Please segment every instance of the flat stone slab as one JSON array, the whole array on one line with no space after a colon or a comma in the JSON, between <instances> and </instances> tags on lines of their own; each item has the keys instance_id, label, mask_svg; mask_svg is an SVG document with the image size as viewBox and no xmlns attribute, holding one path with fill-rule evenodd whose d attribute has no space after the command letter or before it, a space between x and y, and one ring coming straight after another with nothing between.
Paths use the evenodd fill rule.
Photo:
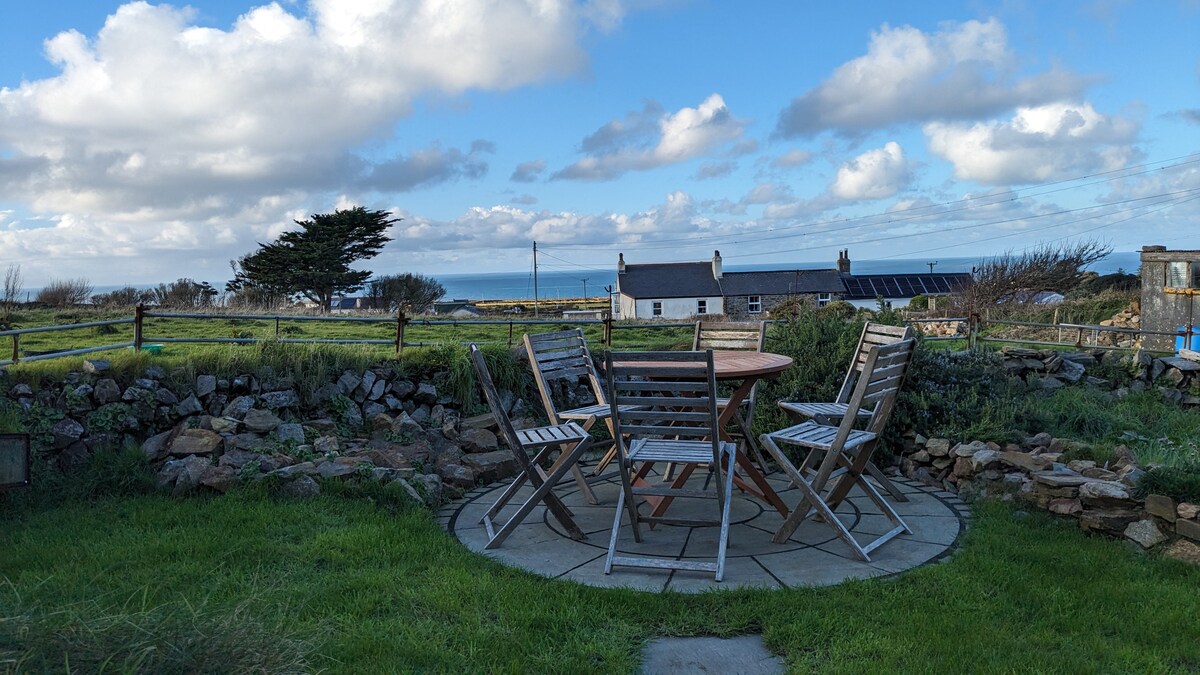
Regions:
<instances>
[{"instance_id":1,"label":"flat stone slab","mask_svg":"<svg viewBox=\"0 0 1200 675\"><path fill-rule=\"evenodd\" d=\"M716 583L711 572L617 567L607 576L603 571L620 485L616 471L590 481L599 504L589 504L569 476L555 490L587 537L582 541L571 540L543 505L537 505L498 549L484 550L488 535L480 519L511 481L476 488L439 512L439 524L469 548L505 564L544 576L600 587L620 587L649 592L669 591L695 593L721 589L748 588L773 589L827 585L894 574L946 557L960 539L970 511L956 495L903 479L893 481L909 501L888 501L913 532L899 536L872 552L870 561L857 560L828 524L808 518L784 545L771 542L784 517L768 505L735 489L724 580ZM641 543L635 543L626 513L622 515L617 548L621 555L666 557L697 561L714 560L719 532L716 526L657 526L653 531L643 526ZM862 545L890 529L890 522L862 491L856 488L835 513ZM670 515L682 518L712 518L718 515L715 500L678 499L670 506ZM800 493L779 473L767 477L790 509L800 501ZM497 521L504 522L532 492L526 484L500 513ZM705 478L699 470L693 477L697 488ZM721 669L713 672L744 672Z\"/></svg>"},{"instance_id":2,"label":"flat stone slab","mask_svg":"<svg viewBox=\"0 0 1200 675\"><path fill-rule=\"evenodd\" d=\"M707 673L718 674L737 673L743 675L772 675L786 671L784 661L766 649L760 636L749 635L728 639L711 637L685 638L666 637L653 640L644 649L642 666L639 672L645 675L668 675L690 673Z\"/></svg>"}]
</instances>

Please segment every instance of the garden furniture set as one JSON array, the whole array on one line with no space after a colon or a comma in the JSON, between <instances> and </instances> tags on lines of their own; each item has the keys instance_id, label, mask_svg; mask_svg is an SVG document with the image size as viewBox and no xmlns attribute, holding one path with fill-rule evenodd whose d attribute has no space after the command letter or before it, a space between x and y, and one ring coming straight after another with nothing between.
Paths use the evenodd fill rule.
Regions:
<instances>
[{"instance_id":1,"label":"garden furniture set","mask_svg":"<svg viewBox=\"0 0 1200 675\"><path fill-rule=\"evenodd\" d=\"M614 460L620 480L603 573L610 574L615 566L710 571L719 582L724 574L734 487L778 512L783 519L772 540L783 545L806 519L826 524L857 558L868 562L872 551L910 530L882 493L899 502L906 498L870 460L891 413L916 347L911 329L867 323L835 402L779 402L778 407L798 419L798 424L756 437L752 430L759 380L777 376L793 365L790 357L765 351L765 322L697 322L691 351L605 352L603 378L598 371L581 329L525 336L524 345L550 426L516 430L500 402L482 353L472 344L471 357L489 406L520 471L481 518L488 535L487 549L497 547L541 503L572 540L586 537L554 489L569 473L589 504L599 503L589 483L611 478L600 473ZM624 522L629 525L635 543L643 540L643 525L718 526L713 561L618 552ZM891 529L869 542L858 542L834 512L854 489L861 490L891 524ZM796 489L800 501L790 507L767 480L769 465L762 449ZM558 407L555 386L578 386L582 380L595 399L586 405ZM711 513L670 514L671 504L678 499L704 499L716 505ZM503 523L496 520L527 482L534 490ZM588 480L578 466L587 453L608 448ZM595 443L591 429L602 420L612 440ZM784 449L799 448L798 463Z\"/></svg>"}]
</instances>

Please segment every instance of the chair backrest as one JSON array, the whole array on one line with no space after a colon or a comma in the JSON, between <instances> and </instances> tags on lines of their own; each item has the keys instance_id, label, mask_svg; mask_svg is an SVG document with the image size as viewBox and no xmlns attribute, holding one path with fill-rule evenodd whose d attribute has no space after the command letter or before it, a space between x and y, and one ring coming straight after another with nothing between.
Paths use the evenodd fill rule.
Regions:
<instances>
[{"instance_id":1,"label":"chair backrest","mask_svg":"<svg viewBox=\"0 0 1200 675\"><path fill-rule=\"evenodd\" d=\"M606 370L615 429L614 437L621 452L626 453L626 435L634 438L651 436L676 437L686 440L703 440L711 442L715 467L720 461L720 441L715 373L712 350L695 352L607 352L606 357Z\"/></svg>"},{"instance_id":2,"label":"chair backrest","mask_svg":"<svg viewBox=\"0 0 1200 675\"><path fill-rule=\"evenodd\" d=\"M523 451L521 442L507 414L486 364L483 354L475 344L469 346L471 358L479 384L484 393L485 400L489 407L505 441L511 449L522 467L527 469L528 460Z\"/></svg>"},{"instance_id":3,"label":"chair backrest","mask_svg":"<svg viewBox=\"0 0 1200 675\"><path fill-rule=\"evenodd\" d=\"M700 320L696 322L692 350L716 349L723 350L763 351L765 336L765 322L720 322Z\"/></svg>"},{"instance_id":4,"label":"chair backrest","mask_svg":"<svg viewBox=\"0 0 1200 675\"><path fill-rule=\"evenodd\" d=\"M898 394L908 370L916 345L915 339L911 338L885 345L876 345L869 348L862 368L862 372L848 402L851 410L862 408L874 409L865 429L878 435L882 433L888 421ZM856 415L848 414L842 418L836 442L838 446L845 442L854 426Z\"/></svg>"},{"instance_id":5,"label":"chair backrest","mask_svg":"<svg viewBox=\"0 0 1200 675\"><path fill-rule=\"evenodd\" d=\"M899 327L873 322L866 322L864 326L850 367L844 379L836 399L837 403L848 403L851 394L866 361L870 349L875 346L887 345L912 338L914 335L912 327Z\"/></svg>"},{"instance_id":6,"label":"chair backrest","mask_svg":"<svg viewBox=\"0 0 1200 675\"><path fill-rule=\"evenodd\" d=\"M566 379L574 381L581 377L586 377L598 404L606 404L607 400L581 328L572 330L523 336L532 372L548 416L552 424L561 423L551 394L553 382Z\"/></svg>"}]
</instances>

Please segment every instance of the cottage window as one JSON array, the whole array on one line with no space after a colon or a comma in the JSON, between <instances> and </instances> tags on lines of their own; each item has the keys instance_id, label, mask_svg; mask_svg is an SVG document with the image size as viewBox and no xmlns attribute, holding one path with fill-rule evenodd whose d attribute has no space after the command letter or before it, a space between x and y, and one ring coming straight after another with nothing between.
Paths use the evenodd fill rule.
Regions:
<instances>
[{"instance_id":1,"label":"cottage window","mask_svg":"<svg viewBox=\"0 0 1200 675\"><path fill-rule=\"evenodd\" d=\"M818 307L823 307L830 303L832 299L832 293L818 293L817 303Z\"/></svg>"},{"instance_id":2,"label":"cottage window","mask_svg":"<svg viewBox=\"0 0 1200 675\"><path fill-rule=\"evenodd\" d=\"M748 296L748 304L747 311L751 314L756 314L760 313L762 308L761 301L761 297L756 295Z\"/></svg>"},{"instance_id":3,"label":"cottage window","mask_svg":"<svg viewBox=\"0 0 1200 675\"><path fill-rule=\"evenodd\" d=\"M696 314L700 315L707 314L707 300L701 299L697 301L697 307Z\"/></svg>"},{"instance_id":4,"label":"cottage window","mask_svg":"<svg viewBox=\"0 0 1200 675\"><path fill-rule=\"evenodd\" d=\"M662 302L660 301L652 301L652 316L657 317L661 317L663 313Z\"/></svg>"},{"instance_id":5,"label":"cottage window","mask_svg":"<svg viewBox=\"0 0 1200 675\"><path fill-rule=\"evenodd\" d=\"M1166 286L1169 288L1189 288L1190 267L1189 262L1169 262L1167 266L1167 275Z\"/></svg>"}]
</instances>

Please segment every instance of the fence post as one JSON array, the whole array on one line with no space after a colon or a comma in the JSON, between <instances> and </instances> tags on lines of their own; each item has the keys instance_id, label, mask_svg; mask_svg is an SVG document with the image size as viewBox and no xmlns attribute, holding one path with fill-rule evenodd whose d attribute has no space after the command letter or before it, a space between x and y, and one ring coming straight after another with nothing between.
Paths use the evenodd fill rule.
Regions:
<instances>
[{"instance_id":1,"label":"fence post","mask_svg":"<svg viewBox=\"0 0 1200 675\"><path fill-rule=\"evenodd\" d=\"M11 336L13 341L12 356L12 360L15 365L19 360L19 340L20 334L15 334Z\"/></svg>"},{"instance_id":2,"label":"fence post","mask_svg":"<svg viewBox=\"0 0 1200 675\"><path fill-rule=\"evenodd\" d=\"M398 356L401 353L403 348L405 327L408 322L408 319L401 307L397 312L397 320L395 340L395 351Z\"/></svg>"},{"instance_id":3,"label":"fence post","mask_svg":"<svg viewBox=\"0 0 1200 675\"><path fill-rule=\"evenodd\" d=\"M514 326L511 317L508 323L508 338L507 346L510 350L513 345L513 340Z\"/></svg>"},{"instance_id":4,"label":"fence post","mask_svg":"<svg viewBox=\"0 0 1200 675\"><path fill-rule=\"evenodd\" d=\"M605 346L612 347L612 319L611 312L603 312L602 315L603 326L602 343Z\"/></svg>"},{"instance_id":5,"label":"fence post","mask_svg":"<svg viewBox=\"0 0 1200 675\"><path fill-rule=\"evenodd\" d=\"M968 318L968 333L967 338L968 350L976 350L980 327L980 315L976 312L972 312Z\"/></svg>"},{"instance_id":6,"label":"fence post","mask_svg":"<svg viewBox=\"0 0 1200 675\"><path fill-rule=\"evenodd\" d=\"M134 347L135 351L140 351L142 347L143 335L144 305L140 303L135 307L134 336Z\"/></svg>"},{"instance_id":7,"label":"fence post","mask_svg":"<svg viewBox=\"0 0 1200 675\"><path fill-rule=\"evenodd\" d=\"M275 336L277 340L280 335L280 319L277 315L275 318Z\"/></svg>"}]
</instances>

